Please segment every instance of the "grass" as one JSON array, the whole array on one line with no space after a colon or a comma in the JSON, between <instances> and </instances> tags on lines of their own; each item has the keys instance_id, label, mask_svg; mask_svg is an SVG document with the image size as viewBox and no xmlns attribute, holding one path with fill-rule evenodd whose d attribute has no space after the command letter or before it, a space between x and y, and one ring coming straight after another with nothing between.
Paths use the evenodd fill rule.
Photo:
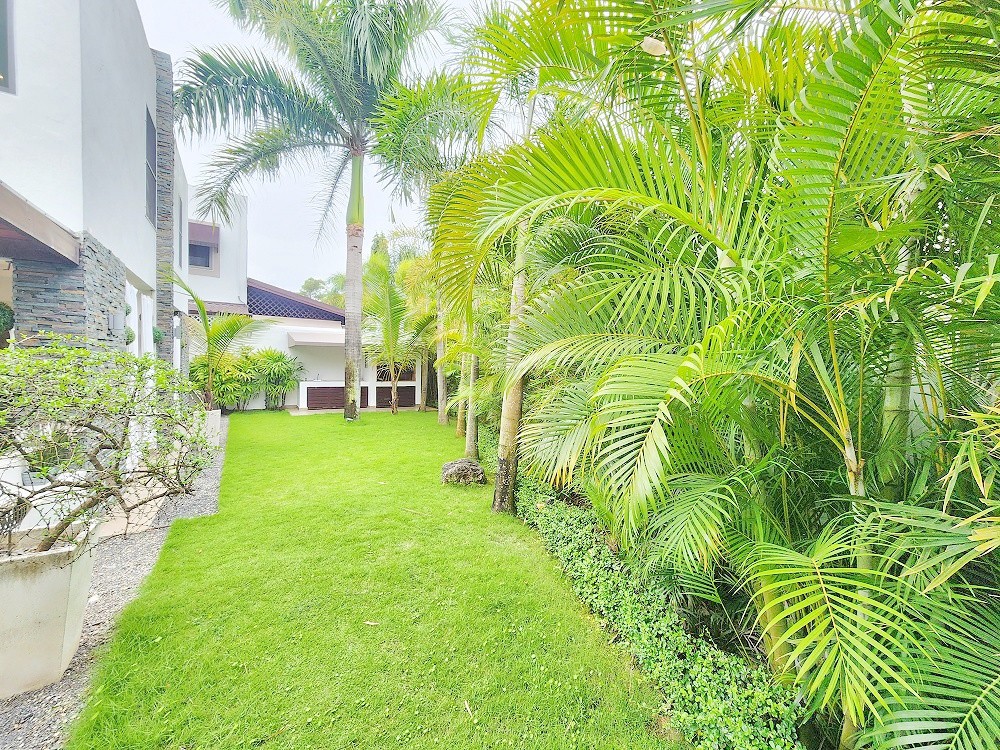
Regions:
<instances>
[{"instance_id":1,"label":"grass","mask_svg":"<svg viewBox=\"0 0 1000 750\"><path fill-rule=\"evenodd\" d=\"M218 516L175 523L155 568L138 597L124 612L68 746L73 750L348 748L608 748L667 748L648 729L659 708L659 697L584 609L533 532L516 520L490 513L490 489L441 486L440 464L461 454L462 444L430 414L369 414L350 426L337 415L300 417L260 413L232 417Z\"/></svg>"}]
</instances>

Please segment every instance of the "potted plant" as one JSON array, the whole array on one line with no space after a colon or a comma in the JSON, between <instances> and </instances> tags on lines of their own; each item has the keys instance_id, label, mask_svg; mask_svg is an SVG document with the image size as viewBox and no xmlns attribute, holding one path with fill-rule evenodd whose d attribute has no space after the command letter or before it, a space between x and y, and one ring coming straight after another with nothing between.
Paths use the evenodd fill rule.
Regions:
<instances>
[{"instance_id":1,"label":"potted plant","mask_svg":"<svg viewBox=\"0 0 1000 750\"><path fill-rule=\"evenodd\" d=\"M0 548L0 699L59 680L79 644L93 561L92 547L99 524L113 514L131 518L157 508L163 501L188 493L197 474L210 460L211 449L206 437L204 408L188 380L159 361L60 337L38 347L13 345L0 355Z\"/></svg>"}]
</instances>

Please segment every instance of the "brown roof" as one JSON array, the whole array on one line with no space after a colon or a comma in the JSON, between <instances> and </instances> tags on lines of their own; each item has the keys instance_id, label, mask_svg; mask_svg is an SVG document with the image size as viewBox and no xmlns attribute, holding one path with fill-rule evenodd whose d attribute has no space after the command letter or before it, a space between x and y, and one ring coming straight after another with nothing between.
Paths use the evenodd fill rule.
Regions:
<instances>
[{"instance_id":1,"label":"brown roof","mask_svg":"<svg viewBox=\"0 0 1000 750\"><path fill-rule=\"evenodd\" d=\"M318 301L304 295L289 291L261 281L247 278L247 297L250 314L259 315L345 322L345 310Z\"/></svg>"}]
</instances>

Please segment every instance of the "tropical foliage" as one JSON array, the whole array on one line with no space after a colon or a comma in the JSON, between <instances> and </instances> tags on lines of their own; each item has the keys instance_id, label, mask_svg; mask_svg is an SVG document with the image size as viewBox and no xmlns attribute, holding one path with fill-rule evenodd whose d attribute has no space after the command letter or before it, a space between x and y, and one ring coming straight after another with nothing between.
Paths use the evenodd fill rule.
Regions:
<instances>
[{"instance_id":1,"label":"tropical foliage","mask_svg":"<svg viewBox=\"0 0 1000 750\"><path fill-rule=\"evenodd\" d=\"M216 156L203 189L203 210L227 215L234 189L250 178L273 177L284 167L308 165L320 171L324 196L320 227L325 227L348 180L347 222L347 259L344 288L346 319L346 419L357 419L361 368L362 245L365 221L363 188L364 162L379 142L374 123L381 105L395 90L422 37L440 23L440 11L428 0L218 0L245 29L261 35L278 55L228 48L199 52L182 64L175 100L180 122L194 134L230 133L231 139Z\"/></svg>"},{"instance_id":2,"label":"tropical foliage","mask_svg":"<svg viewBox=\"0 0 1000 750\"><path fill-rule=\"evenodd\" d=\"M233 377L234 365L238 352L247 345L254 335L269 325L267 321L254 319L251 315L227 313L210 314L203 300L179 277L173 281L190 296L196 307L198 317L188 316L184 317L192 358L190 375L192 379L202 391L207 408L211 410L220 405L231 406L241 400L242 391L234 390L236 384L242 379L245 383L249 376ZM217 374L224 370L232 377L222 380L228 390L221 393L216 382Z\"/></svg>"},{"instance_id":3,"label":"tropical foliage","mask_svg":"<svg viewBox=\"0 0 1000 750\"><path fill-rule=\"evenodd\" d=\"M227 352L217 358L213 371L213 390L215 403L228 411L241 411L247 409L251 400L260 394L264 395L266 410L279 410L284 408L287 393L297 387L304 367L296 358L276 349L251 350L248 346L236 352ZM206 387L209 360L204 354L192 358L189 372L191 380L202 390Z\"/></svg>"},{"instance_id":4,"label":"tropical foliage","mask_svg":"<svg viewBox=\"0 0 1000 750\"><path fill-rule=\"evenodd\" d=\"M398 413L398 384L402 373L423 359L429 343L428 337L435 320L434 314L410 310L398 269L394 268L388 252L375 252L367 262L364 280L365 291L363 308L365 314L364 323L367 342L365 348L368 361L377 367L381 366L387 371L391 389L390 409L394 413Z\"/></svg>"},{"instance_id":5,"label":"tropical foliage","mask_svg":"<svg viewBox=\"0 0 1000 750\"><path fill-rule=\"evenodd\" d=\"M545 119L502 147L485 151L436 181L429 213L443 298L456 310L472 311L502 269L500 288L525 284L523 309L512 304L483 369L507 390L529 376L520 431L522 468L559 488L586 495L618 546L658 580L668 580L682 607L721 642L769 664L775 675L798 686L813 728L840 746L991 748L1000 724L996 639L1000 499L996 495L1000 321L995 200L999 69L996 8L980 4L828 0L794 8L733 0L678 6L599 0L534 0L488 16L472 34L464 72L470 97L491 114L514 87ZM497 322L470 312L478 326Z\"/></svg>"}]
</instances>

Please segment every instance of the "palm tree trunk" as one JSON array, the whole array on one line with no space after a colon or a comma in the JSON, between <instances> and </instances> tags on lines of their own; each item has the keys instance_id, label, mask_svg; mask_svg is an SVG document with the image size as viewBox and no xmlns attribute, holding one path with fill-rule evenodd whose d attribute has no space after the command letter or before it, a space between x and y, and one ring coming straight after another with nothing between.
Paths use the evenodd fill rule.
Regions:
<instances>
[{"instance_id":1,"label":"palm tree trunk","mask_svg":"<svg viewBox=\"0 0 1000 750\"><path fill-rule=\"evenodd\" d=\"M429 381L429 368L430 366L428 353L426 351L422 354L421 371L422 380L421 385L422 392L421 399L420 411L424 412L428 411Z\"/></svg>"},{"instance_id":2,"label":"palm tree trunk","mask_svg":"<svg viewBox=\"0 0 1000 750\"><path fill-rule=\"evenodd\" d=\"M518 435L522 412L524 377L519 377L510 383L503 396L499 432L498 462L493 507L494 512L514 513L514 494L517 472ZM527 235L524 227L518 227L515 245L515 272L512 286L507 345L507 364L512 366L518 338L518 329L525 301L527 280L525 267Z\"/></svg>"},{"instance_id":3,"label":"palm tree trunk","mask_svg":"<svg viewBox=\"0 0 1000 750\"><path fill-rule=\"evenodd\" d=\"M478 438L478 422L473 392L478 376L478 357L471 353L469 366L468 389L469 395L466 410L465 457L479 461Z\"/></svg>"},{"instance_id":4,"label":"palm tree trunk","mask_svg":"<svg viewBox=\"0 0 1000 750\"><path fill-rule=\"evenodd\" d=\"M447 383L443 367L445 354L444 327L444 312L439 298L437 308L437 359L436 363L438 412L438 423L442 425L448 425Z\"/></svg>"},{"instance_id":5,"label":"palm tree trunk","mask_svg":"<svg viewBox=\"0 0 1000 750\"><path fill-rule=\"evenodd\" d=\"M881 473L886 498L895 502L902 499L905 475L904 469L906 458L903 452L908 444L913 357L907 342L898 342L892 345L883 398L882 431L883 445L895 450L895 455L891 456L891 463L886 466Z\"/></svg>"},{"instance_id":6,"label":"palm tree trunk","mask_svg":"<svg viewBox=\"0 0 1000 750\"><path fill-rule=\"evenodd\" d=\"M364 157L363 152L352 155L352 174L347 219L347 252L345 290L345 400L344 417L348 420L358 419L361 388L360 377L363 364L361 342L362 270L364 222L363 171Z\"/></svg>"},{"instance_id":7,"label":"palm tree trunk","mask_svg":"<svg viewBox=\"0 0 1000 750\"><path fill-rule=\"evenodd\" d=\"M391 382L391 399L390 408L392 414L398 414L398 375L394 367Z\"/></svg>"},{"instance_id":8,"label":"palm tree trunk","mask_svg":"<svg viewBox=\"0 0 1000 750\"><path fill-rule=\"evenodd\" d=\"M864 475L864 464L857 455L853 439L849 436L844 451L845 464L847 469L849 494L853 497L863 501L867 493ZM849 706L842 701L844 717L838 750L854 750L859 728L853 717ZM858 571L866 571L872 568L871 550L864 544L859 544L857 550L855 563ZM852 509L859 525L865 510L862 502L856 502ZM858 592L860 598L865 598L870 592L861 588ZM857 615L859 622L865 619L864 613L860 608Z\"/></svg>"},{"instance_id":9,"label":"palm tree trunk","mask_svg":"<svg viewBox=\"0 0 1000 750\"><path fill-rule=\"evenodd\" d=\"M466 433L466 399L460 398L457 404L456 437L464 437ZM463 393L466 389L467 385L467 355L462 355L460 375L459 394Z\"/></svg>"}]
</instances>

